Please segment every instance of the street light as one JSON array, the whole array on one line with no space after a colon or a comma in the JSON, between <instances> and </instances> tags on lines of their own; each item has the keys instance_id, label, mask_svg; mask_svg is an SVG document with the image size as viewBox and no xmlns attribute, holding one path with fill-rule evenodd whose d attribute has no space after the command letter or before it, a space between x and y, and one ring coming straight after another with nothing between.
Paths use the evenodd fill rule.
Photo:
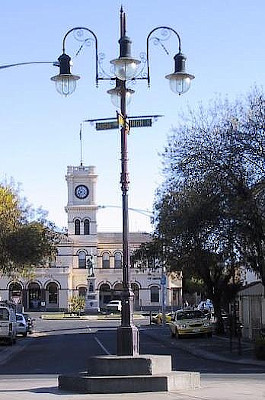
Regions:
<instances>
[{"instance_id":1,"label":"street light","mask_svg":"<svg viewBox=\"0 0 265 400\"><path fill-rule=\"evenodd\" d=\"M133 323L133 294L130 283L129 225L128 220L128 190L129 186L128 167L127 144L127 135L129 128L126 111L128 100L135 91L126 87L127 82L138 80L147 80L150 86L149 43L154 32L164 32L174 33L178 39L178 52L174 58L174 72L165 77L169 79L171 88L175 93L181 94L187 91L194 76L190 74L186 73L185 66L186 57L181 53L181 42L179 34L172 28L161 26L154 29L150 32L147 38L147 46L146 59L142 56L141 61L136 59L131 56L131 41L126 34L126 15L121 7L120 14L120 37L119 41L120 49L120 54L118 58L110 61L114 68L114 76L110 76L104 73L98 52L98 43L96 35L90 29L82 27L73 28L66 33L63 40L63 53L59 58L60 74L51 78L56 84L57 91L63 95L67 96L73 93L79 76L71 74L71 58L65 52L65 45L66 39L70 33L78 32L80 41L80 33L87 32L93 37L91 38L82 39L84 43L92 40L95 44L96 58L96 85L101 80L108 80L115 81L116 87L108 91L112 98L113 103L119 107L121 120L120 124L121 144L121 177L123 229L123 289L121 319L121 324L117 330L117 356L135 356L139 354L139 334L138 330ZM139 71L140 62L143 62L143 69ZM153 38L157 41L164 40L157 37ZM146 66L147 73L142 73ZM99 74L99 68L103 73Z\"/></svg>"}]
</instances>

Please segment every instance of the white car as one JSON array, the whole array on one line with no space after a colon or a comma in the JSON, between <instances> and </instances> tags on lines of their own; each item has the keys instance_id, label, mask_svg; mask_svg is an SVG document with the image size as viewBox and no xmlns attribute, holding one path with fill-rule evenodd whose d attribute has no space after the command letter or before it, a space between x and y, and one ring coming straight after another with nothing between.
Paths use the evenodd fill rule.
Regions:
<instances>
[{"instance_id":1,"label":"white car","mask_svg":"<svg viewBox=\"0 0 265 400\"><path fill-rule=\"evenodd\" d=\"M2 339L6 341L11 345L15 343L16 341L16 321L15 310L13 307L9 306L7 302L2 302L4 303L0 303L0 337L1 341Z\"/></svg>"},{"instance_id":2,"label":"white car","mask_svg":"<svg viewBox=\"0 0 265 400\"><path fill-rule=\"evenodd\" d=\"M25 337L27 336L28 328L26 320L23 314L17 313L16 314L16 326L17 334L22 334L23 337Z\"/></svg>"},{"instance_id":3,"label":"white car","mask_svg":"<svg viewBox=\"0 0 265 400\"><path fill-rule=\"evenodd\" d=\"M106 306L106 310L110 312L121 312L122 305L120 300L113 300L109 302Z\"/></svg>"}]
</instances>

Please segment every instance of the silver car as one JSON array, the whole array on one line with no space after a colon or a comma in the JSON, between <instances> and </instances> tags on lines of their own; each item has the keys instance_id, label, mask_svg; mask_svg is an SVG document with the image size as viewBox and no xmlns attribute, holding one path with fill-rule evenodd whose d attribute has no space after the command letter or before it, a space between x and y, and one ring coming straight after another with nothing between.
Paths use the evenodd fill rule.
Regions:
<instances>
[{"instance_id":1,"label":"silver car","mask_svg":"<svg viewBox=\"0 0 265 400\"><path fill-rule=\"evenodd\" d=\"M28 336L27 335L27 331L28 331L27 327L27 323L23 314L17 313L16 314L16 326L17 334L21 334L24 337Z\"/></svg>"}]
</instances>

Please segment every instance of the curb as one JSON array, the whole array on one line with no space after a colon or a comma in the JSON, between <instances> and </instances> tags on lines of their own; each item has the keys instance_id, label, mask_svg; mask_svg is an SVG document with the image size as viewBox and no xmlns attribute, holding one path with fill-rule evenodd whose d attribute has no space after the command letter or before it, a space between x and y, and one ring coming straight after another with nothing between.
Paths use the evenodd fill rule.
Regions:
<instances>
[{"instance_id":1,"label":"curb","mask_svg":"<svg viewBox=\"0 0 265 400\"><path fill-rule=\"evenodd\" d=\"M211 353L207 351L199 349L195 349L176 340L175 339L174 344L174 345L179 348L186 351L191 354L201 358L206 359L224 362L236 364L251 365L262 367L265 367L265 361L254 360L245 358L239 359L238 360L216 354ZM143 332L155 340L160 341L167 343L167 340L165 339L160 335L158 335L152 332L149 332L151 331L147 329ZM221 339L226 340L226 337Z\"/></svg>"}]
</instances>

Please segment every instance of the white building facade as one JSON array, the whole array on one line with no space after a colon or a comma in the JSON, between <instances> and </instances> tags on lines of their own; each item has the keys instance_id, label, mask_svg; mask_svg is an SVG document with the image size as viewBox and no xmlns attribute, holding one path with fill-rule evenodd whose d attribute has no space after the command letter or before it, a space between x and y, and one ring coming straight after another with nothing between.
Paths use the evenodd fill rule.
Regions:
<instances>
[{"instance_id":1,"label":"white building facade","mask_svg":"<svg viewBox=\"0 0 265 400\"><path fill-rule=\"evenodd\" d=\"M97 212L96 193L97 177L94 166L81 166L68 166L66 178L68 190L68 201L65 208L68 218L68 233L62 236L55 262L46 268L36 268L31 278L13 279L3 276L0 280L0 296L2 300L12 300L22 305L25 310L67 311L72 296L86 297L86 311L91 312L103 308L111 300L121 298L122 286L122 233L101 233L97 231ZM130 280L134 296L134 309L159 310L164 306L169 309L181 307L182 299L182 273L171 273L162 279L162 268L147 268L143 270L130 267ZM141 232L129 233L129 244L131 253L143 243L150 240L150 234Z\"/></svg>"}]
</instances>

